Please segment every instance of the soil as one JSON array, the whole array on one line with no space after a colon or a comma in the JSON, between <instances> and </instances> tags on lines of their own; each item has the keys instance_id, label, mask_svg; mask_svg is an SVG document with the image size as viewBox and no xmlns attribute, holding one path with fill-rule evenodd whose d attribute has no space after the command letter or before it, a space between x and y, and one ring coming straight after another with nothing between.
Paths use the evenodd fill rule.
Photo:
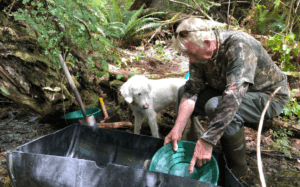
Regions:
<instances>
[{"instance_id":1,"label":"soil","mask_svg":"<svg viewBox=\"0 0 300 187\"><path fill-rule=\"evenodd\" d=\"M21 108L12 101L0 96L0 180L0 187L4 186L5 182L7 187L9 185L7 170L6 165L5 152L12 151L19 146L40 137L56 131L67 125L59 125L55 122L63 113L56 116L51 120L39 119L38 115L33 113L27 109ZM188 70L188 61L187 57L178 54L170 48L170 44L168 42L159 49L153 49L152 45L136 48L132 50L124 49L124 59L132 58L122 65L127 66L127 70L138 74L143 74L151 78L178 77L184 78L185 74ZM266 149L265 146L269 144L272 139L270 135L270 130L265 130L262 134L262 141L261 145L263 169L267 184L267 186L300 186L300 158L289 159L284 156L282 152L278 152ZM240 180L244 186L261 186L257 167L256 144L257 131L251 128L245 127L247 154L247 162L248 168L247 175ZM158 117L159 125L159 130L162 138L166 136L172 128L175 120L174 110L170 108L159 113ZM105 101L107 108L118 108L117 105L121 106L114 112L119 114L122 121L127 121L134 122L134 118L126 103L121 103L112 98L106 96ZM152 136L151 135L150 129L145 120L141 130L141 134ZM290 138L291 144L289 145L299 151L300 149L300 143L299 139L295 139ZM200 115L199 119L204 128L209 124L208 118ZM133 133L133 127L126 129L117 129ZM218 144L215 149L221 149L220 144ZM297 156L292 151L292 156Z\"/></svg>"}]
</instances>

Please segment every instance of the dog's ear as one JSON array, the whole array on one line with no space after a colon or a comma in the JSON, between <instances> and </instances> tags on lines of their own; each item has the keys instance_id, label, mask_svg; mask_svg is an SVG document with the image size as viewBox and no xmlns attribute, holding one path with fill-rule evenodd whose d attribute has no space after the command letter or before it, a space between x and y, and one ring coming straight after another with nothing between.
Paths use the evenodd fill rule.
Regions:
<instances>
[{"instance_id":1,"label":"dog's ear","mask_svg":"<svg viewBox=\"0 0 300 187\"><path fill-rule=\"evenodd\" d=\"M128 84L125 83L121 86L120 91L122 96L124 97L125 101L129 103L129 104L133 102L133 98L130 88Z\"/></svg>"},{"instance_id":2,"label":"dog's ear","mask_svg":"<svg viewBox=\"0 0 300 187\"><path fill-rule=\"evenodd\" d=\"M150 98L151 97L152 99L153 95L152 88L152 84L149 82L147 82L148 88L148 92L149 90L148 94Z\"/></svg>"}]
</instances>

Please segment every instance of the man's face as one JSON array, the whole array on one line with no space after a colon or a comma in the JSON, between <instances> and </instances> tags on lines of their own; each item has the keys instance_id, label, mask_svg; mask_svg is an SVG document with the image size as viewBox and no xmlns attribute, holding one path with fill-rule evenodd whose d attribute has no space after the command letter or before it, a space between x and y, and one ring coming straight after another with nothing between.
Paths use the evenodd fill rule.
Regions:
<instances>
[{"instance_id":1,"label":"man's face","mask_svg":"<svg viewBox=\"0 0 300 187\"><path fill-rule=\"evenodd\" d=\"M204 46L202 49L201 46L193 43L189 41L185 42L184 44L187 50L185 52L188 56L189 58L191 63L207 63L209 59L211 59L216 48L216 40L214 39L208 39L204 40Z\"/></svg>"}]
</instances>

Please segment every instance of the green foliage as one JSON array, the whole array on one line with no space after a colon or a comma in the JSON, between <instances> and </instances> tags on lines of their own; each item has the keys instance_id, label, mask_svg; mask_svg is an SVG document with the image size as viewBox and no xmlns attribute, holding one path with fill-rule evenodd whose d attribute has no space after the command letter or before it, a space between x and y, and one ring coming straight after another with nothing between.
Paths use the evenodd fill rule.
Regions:
<instances>
[{"instance_id":1,"label":"green foliage","mask_svg":"<svg viewBox=\"0 0 300 187\"><path fill-rule=\"evenodd\" d=\"M135 57L135 60L138 61L141 59L141 56L145 56L144 52L140 52L138 55L138 56Z\"/></svg>"},{"instance_id":2,"label":"green foliage","mask_svg":"<svg viewBox=\"0 0 300 187\"><path fill-rule=\"evenodd\" d=\"M129 74L128 78L129 77L130 78L134 76L134 74Z\"/></svg>"},{"instance_id":3,"label":"green foliage","mask_svg":"<svg viewBox=\"0 0 300 187\"><path fill-rule=\"evenodd\" d=\"M292 132L282 127L281 127L276 131L271 131L271 136L272 134L273 139L275 139L275 141L271 141L269 146L271 145L272 148L277 151L283 152L287 157L291 158L292 154L291 156L292 148L289 146L290 142L288 138L288 135L292 136Z\"/></svg>"},{"instance_id":4,"label":"green foliage","mask_svg":"<svg viewBox=\"0 0 300 187\"><path fill-rule=\"evenodd\" d=\"M165 53L163 50L163 46L159 45L154 45L152 46L154 50L157 50L155 51L161 55L164 55Z\"/></svg>"},{"instance_id":5,"label":"green foliage","mask_svg":"<svg viewBox=\"0 0 300 187\"><path fill-rule=\"evenodd\" d=\"M125 76L122 74L118 74L116 77L117 80L121 79L121 78Z\"/></svg>"},{"instance_id":6,"label":"green foliage","mask_svg":"<svg viewBox=\"0 0 300 187\"><path fill-rule=\"evenodd\" d=\"M102 3L100 8L105 14L102 16L107 17L107 19L102 19L103 21L103 26L101 27L108 37L118 39L130 41L133 37L140 34L146 30L147 29L152 29L157 27L161 25L161 23L156 23L157 18L152 18L151 16L159 14L164 14L161 12L157 12L141 17L140 16L142 12L144 6L142 6L139 10L135 11L127 11L121 12L121 10L118 5L116 0L113 0L113 7L111 8L106 8Z\"/></svg>"},{"instance_id":7,"label":"green foliage","mask_svg":"<svg viewBox=\"0 0 300 187\"><path fill-rule=\"evenodd\" d=\"M296 99L291 96L290 97L289 102L288 102L283 110L283 114L285 115L284 118L288 118L292 119L293 115L295 115L298 119L298 124L300 124L300 105L298 104ZM294 94L296 92L300 92L297 90L291 90L291 94Z\"/></svg>"},{"instance_id":8,"label":"green foliage","mask_svg":"<svg viewBox=\"0 0 300 187\"><path fill-rule=\"evenodd\" d=\"M295 34L291 33L290 34L286 36L279 34L277 34L273 36L269 36L269 38L268 42L269 46L272 50L273 53L278 52L280 52L280 56L279 60L283 65L282 71L295 71L295 68L292 63L290 63L292 49L294 54L297 54L299 49L297 45L294 40L295 38Z\"/></svg>"},{"instance_id":9,"label":"green foliage","mask_svg":"<svg viewBox=\"0 0 300 187\"><path fill-rule=\"evenodd\" d=\"M288 34L292 32L297 33L295 40L299 40L300 35L299 34L300 19L295 15L299 14L299 8L297 11L298 4L297 6L298 1L293 1L291 2L285 1L285 3L281 2L281 0L253 0L253 6L249 13L249 16L244 20L248 24L246 29L251 29L253 34L262 34L260 35L270 34L270 30L277 33L281 33L284 32Z\"/></svg>"},{"instance_id":10,"label":"green foliage","mask_svg":"<svg viewBox=\"0 0 300 187\"><path fill-rule=\"evenodd\" d=\"M264 6L266 5L261 5L257 3L254 10L254 14L253 16L255 25L255 29L257 34L265 34L269 32L271 30L275 32L281 32L285 30L286 28L285 20L287 16L286 9L282 7L281 8L277 7L279 6L278 1L272 3L274 3L274 10L273 8L271 12L269 9L271 8Z\"/></svg>"},{"instance_id":11,"label":"green foliage","mask_svg":"<svg viewBox=\"0 0 300 187\"><path fill-rule=\"evenodd\" d=\"M91 0L80 1L76 0L67 1L61 0L50 0L42 2L38 1L36 2L27 0L23 0L23 4L26 5L26 9L20 9L16 12L12 13L12 16L17 20L26 22L30 28L35 30L39 43L45 50L45 54L50 56L57 65L60 66L58 62L58 54L68 54L67 58L70 63L77 62L77 59L71 55L70 50L76 50L84 53L90 51L96 51L99 53L105 54L102 59L98 59L106 71L108 66L107 61L108 56L112 55L109 50L113 42L105 38L99 31L101 21L101 17L97 16L100 13L88 7L91 7L95 1ZM95 59L89 56L86 60L89 66L93 68Z\"/></svg>"}]
</instances>

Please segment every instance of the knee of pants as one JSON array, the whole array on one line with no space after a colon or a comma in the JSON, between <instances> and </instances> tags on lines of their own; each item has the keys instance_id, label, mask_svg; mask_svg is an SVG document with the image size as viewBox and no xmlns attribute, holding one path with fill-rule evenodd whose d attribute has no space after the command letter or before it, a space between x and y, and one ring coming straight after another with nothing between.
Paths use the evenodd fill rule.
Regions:
<instances>
[{"instance_id":1,"label":"knee of pants","mask_svg":"<svg viewBox=\"0 0 300 187\"><path fill-rule=\"evenodd\" d=\"M216 109L218 105L219 101L218 97L214 97L209 100L208 101L205 105L205 112L211 121L213 119L215 112Z\"/></svg>"}]
</instances>

